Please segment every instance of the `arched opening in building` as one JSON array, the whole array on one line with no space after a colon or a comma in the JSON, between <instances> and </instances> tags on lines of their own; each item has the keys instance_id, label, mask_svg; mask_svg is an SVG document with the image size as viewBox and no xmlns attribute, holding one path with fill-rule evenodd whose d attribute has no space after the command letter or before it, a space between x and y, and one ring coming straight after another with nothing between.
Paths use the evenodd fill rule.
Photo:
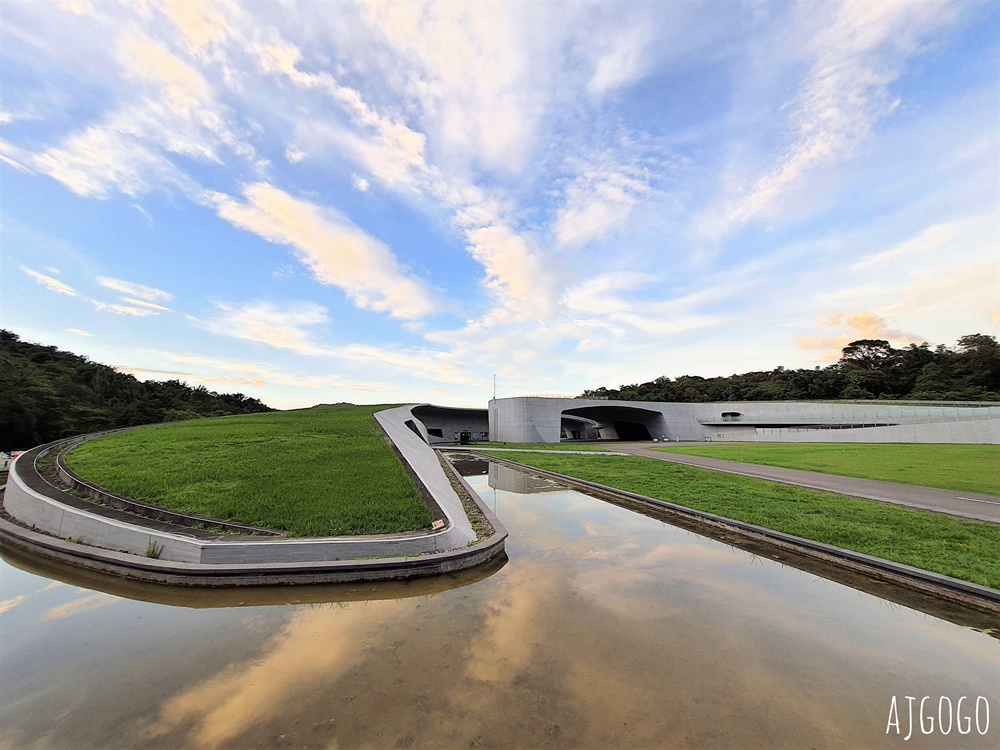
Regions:
<instances>
[{"instance_id":1,"label":"arched opening in building","mask_svg":"<svg viewBox=\"0 0 1000 750\"><path fill-rule=\"evenodd\" d=\"M668 434L666 420L661 412L647 408L604 405L564 409L561 414L564 433L569 422L576 419L576 424L583 425L584 439L601 440L642 441L666 439Z\"/></svg>"},{"instance_id":2,"label":"arched opening in building","mask_svg":"<svg viewBox=\"0 0 1000 750\"><path fill-rule=\"evenodd\" d=\"M483 409L444 407L427 404L412 407L411 413L425 427L430 444L466 444L489 440L489 428L488 411Z\"/></svg>"},{"instance_id":3,"label":"arched opening in building","mask_svg":"<svg viewBox=\"0 0 1000 750\"><path fill-rule=\"evenodd\" d=\"M569 416L564 413L561 417L560 434L561 440L571 441L576 440L595 440L599 439L597 424L594 420L576 416Z\"/></svg>"}]
</instances>

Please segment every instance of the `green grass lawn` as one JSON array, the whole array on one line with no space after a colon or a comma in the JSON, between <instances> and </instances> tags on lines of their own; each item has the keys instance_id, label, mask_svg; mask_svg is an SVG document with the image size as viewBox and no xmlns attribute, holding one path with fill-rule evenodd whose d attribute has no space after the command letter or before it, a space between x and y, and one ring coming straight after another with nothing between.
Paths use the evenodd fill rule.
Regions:
<instances>
[{"instance_id":1,"label":"green grass lawn","mask_svg":"<svg viewBox=\"0 0 1000 750\"><path fill-rule=\"evenodd\" d=\"M587 480L878 557L1000 589L1000 526L948 517L942 515L682 465L640 457L587 456L504 452L495 455L509 460Z\"/></svg>"},{"instance_id":2,"label":"green grass lawn","mask_svg":"<svg viewBox=\"0 0 1000 750\"><path fill-rule=\"evenodd\" d=\"M890 481L960 491L1000 495L1000 445L916 444L833 444L813 443L803 444L769 443L749 445L725 445L667 448L658 448L654 450L738 461L742 462L863 478Z\"/></svg>"},{"instance_id":3,"label":"green grass lawn","mask_svg":"<svg viewBox=\"0 0 1000 750\"><path fill-rule=\"evenodd\" d=\"M142 428L89 441L66 454L67 464L81 476L118 494L184 512L286 531L293 536L314 536L387 533L421 529L430 525L433 519L393 450L385 441L372 415L386 406L341 406L207 419Z\"/></svg>"}]
</instances>

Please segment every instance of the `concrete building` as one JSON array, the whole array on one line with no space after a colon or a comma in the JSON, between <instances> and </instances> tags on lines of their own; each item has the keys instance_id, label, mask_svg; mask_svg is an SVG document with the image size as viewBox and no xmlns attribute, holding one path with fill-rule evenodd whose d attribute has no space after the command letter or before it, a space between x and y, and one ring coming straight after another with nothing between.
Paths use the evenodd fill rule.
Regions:
<instances>
[{"instance_id":1,"label":"concrete building","mask_svg":"<svg viewBox=\"0 0 1000 750\"><path fill-rule=\"evenodd\" d=\"M807 442L1000 443L1000 405L947 405L870 402L766 402L674 403L535 397L491 399L488 411L488 431L492 440L504 442L558 442L563 439L742 441Z\"/></svg>"},{"instance_id":2,"label":"concrete building","mask_svg":"<svg viewBox=\"0 0 1000 750\"><path fill-rule=\"evenodd\" d=\"M445 407L428 404L420 404L410 408L410 412L414 419L406 421L406 426L415 432L430 445L442 444L453 445L471 443L489 440L489 423L486 409Z\"/></svg>"}]
</instances>

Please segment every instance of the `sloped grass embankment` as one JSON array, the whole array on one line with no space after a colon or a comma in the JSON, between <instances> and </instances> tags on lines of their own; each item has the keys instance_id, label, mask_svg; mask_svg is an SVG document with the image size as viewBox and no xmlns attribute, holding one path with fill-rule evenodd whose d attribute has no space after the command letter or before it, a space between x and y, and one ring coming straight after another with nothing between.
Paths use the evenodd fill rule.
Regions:
<instances>
[{"instance_id":1,"label":"sloped grass embankment","mask_svg":"<svg viewBox=\"0 0 1000 750\"><path fill-rule=\"evenodd\" d=\"M82 477L115 493L178 511L281 530L299 537L391 533L422 529L431 525L432 517L392 448L387 444L372 415L387 406L340 406L207 419L141 428L96 439L80 445L66 455L67 464Z\"/></svg>"}]
</instances>

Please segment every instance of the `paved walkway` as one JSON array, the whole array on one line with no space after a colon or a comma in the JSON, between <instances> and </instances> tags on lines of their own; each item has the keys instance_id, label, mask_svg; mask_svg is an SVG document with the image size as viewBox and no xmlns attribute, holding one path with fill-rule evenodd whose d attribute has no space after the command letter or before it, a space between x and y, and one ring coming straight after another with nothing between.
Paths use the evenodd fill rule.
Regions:
<instances>
[{"instance_id":1,"label":"paved walkway","mask_svg":"<svg viewBox=\"0 0 1000 750\"><path fill-rule=\"evenodd\" d=\"M615 447L620 451L642 456L815 489L937 512L996 524L1000 524L1000 497L991 495L955 491L903 484L767 466L660 451L639 445L622 444Z\"/></svg>"}]
</instances>

